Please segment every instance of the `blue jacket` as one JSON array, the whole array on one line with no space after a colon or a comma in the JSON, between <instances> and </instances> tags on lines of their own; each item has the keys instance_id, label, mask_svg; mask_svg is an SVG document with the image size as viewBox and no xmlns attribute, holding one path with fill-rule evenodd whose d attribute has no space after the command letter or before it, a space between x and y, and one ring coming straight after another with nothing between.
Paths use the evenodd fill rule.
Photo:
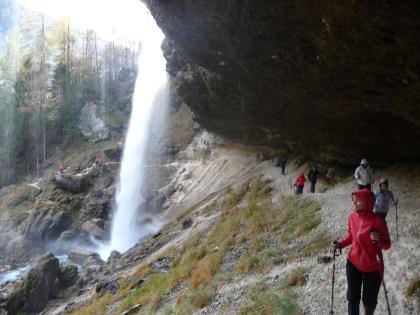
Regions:
<instances>
[{"instance_id":1,"label":"blue jacket","mask_svg":"<svg viewBox=\"0 0 420 315\"><path fill-rule=\"evenodd\" d=\"M392 192L388 190L384 191L378 190L375 194L375 198L376 198L375 202L374 211L376 213L387 213L389 209L390 204L391 202L393 206L395 203L394 197Z\"/></svg>"}]
</instances>

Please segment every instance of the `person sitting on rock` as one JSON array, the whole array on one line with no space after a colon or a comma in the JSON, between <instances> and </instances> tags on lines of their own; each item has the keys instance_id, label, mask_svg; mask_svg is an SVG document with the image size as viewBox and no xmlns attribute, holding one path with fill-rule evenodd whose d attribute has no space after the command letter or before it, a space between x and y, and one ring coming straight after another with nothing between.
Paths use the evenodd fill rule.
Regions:
<instances>
[{"instance_id":1,"label":"person sitting on rock","mask_svg":"<svg viewBox=\"0 0 420 315\"><path fill-rule=\"evenodd\" d=\"M308 176L308 180L310 181L311 185L310 191L313 193L315 192L315 187L317 180L318 175L319 177L319 173L316 167L315 166L309 171Z\"/></svg>"},{"instance_id":2,"label":"person sitting on rock","mask_svg":"<svg viewBox=\"0 0 420 315\"><path fill-rule=\"evenodd\" d=\"M354 178L356 179L357 183L359 189L367 188L367 189L371 190L371 186L374 182L372 169L370 168L367 160L366 159L362 159L359 167L357 167L354 174Z\"/></svg>"},{"instance_id":3,"label":"person sitting on rock","mask_svg":"<svg viewBox=\"0 0 420 315\"><path fill-rule=\"evenodd\" d=\"M375 203L374 212L380 216L385 220L386 217L388 213L390 204L395 205L399 204L398 203L398 199L394 199L394 196L392 192L388 189L389 185L387 178L381 178L379 182L379 189L375 194Z\"/></svg>"},{"instance_id":4,"label":"person sitting on rock","mask_svg":"<svg viewBox=\"0 0 420 315\"><path fill-rule=\"evenodd\" d=\"M304 185L306 181L306 179L303 172L296 178L296 180L294 185L295 187L295 193L298 194L302 194L303 192Z\"/></svg>"}]
</instances>

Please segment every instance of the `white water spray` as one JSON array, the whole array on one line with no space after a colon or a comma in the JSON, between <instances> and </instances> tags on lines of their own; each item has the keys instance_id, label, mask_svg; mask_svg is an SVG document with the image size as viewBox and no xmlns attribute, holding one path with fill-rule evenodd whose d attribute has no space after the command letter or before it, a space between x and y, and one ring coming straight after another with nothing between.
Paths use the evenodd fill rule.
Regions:
<instances>
[{"instance_id":1,"label":"white water spray","mask_svg":"<svg viewBox=\"0 0 420 315\"><path fill-rule=\"evenodd\" d=\"M145 7L143 14L139 18L144 20L141 52L139 58L138 75L134 90L132 111L128 130L126 138L120 173L120 181L116 199L117 203L117 209L113 218L110 244L100 250L101 257L107 258L112 250L125 251L134 245L141 238L155 232L160 228L160 224L152 223L138 223L145 220L144 209L139 208L144 200L141 194L142 186L145 182L144 176L146 151L153 117L160 116L153 113L164 113L167 96L167 74L165 68L166 62L161 51L160 46L164 36L151 15Z\"/></svg>"}]
</instances>

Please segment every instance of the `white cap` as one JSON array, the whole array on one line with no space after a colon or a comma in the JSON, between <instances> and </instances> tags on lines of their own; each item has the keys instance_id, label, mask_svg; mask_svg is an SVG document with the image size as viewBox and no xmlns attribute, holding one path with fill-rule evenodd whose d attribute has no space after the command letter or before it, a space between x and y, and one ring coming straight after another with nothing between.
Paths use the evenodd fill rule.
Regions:
<instances>
[{"instance_id":1,"label":"white cap","mask_svg":"<svg viewBox=\"0 0 420 315\"><path fill-rule=\"evenodd\" d=\"M360 165L364 165L369 163L368 162L366 159L362 159L360 163Z\"/></svg>"}]
</instances>

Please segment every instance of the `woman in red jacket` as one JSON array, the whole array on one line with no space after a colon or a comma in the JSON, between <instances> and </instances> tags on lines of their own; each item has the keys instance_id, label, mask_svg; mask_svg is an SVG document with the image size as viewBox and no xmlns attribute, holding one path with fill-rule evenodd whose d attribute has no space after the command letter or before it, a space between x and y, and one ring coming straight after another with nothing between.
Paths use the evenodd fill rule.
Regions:
<instances>
[{"instance_id":1,"label":"woman in red jacket","mask_svg":"<svg viewBox=\"0 0 420 315\"><path fill-rule=\"evenodd\" d=\"M306 182L306 177L305 179L304 173L301 173L296 179L294 186L295 186L295 193L298 194L302 194L305 182Z\"/></svg>"},{"instance_id":2,"label":"woman in red jacket","mask_svg":"<svg viewBox=\"0 0 420 315\"><path fill-rule=\"evenodd\" d=\"M333 249L343 248L351 244L351 248L348 256L346 270L348 286L347 296L348 304L348 315L359 315L359 309L360 299L362 299L365 309L365 315L373 315L376 307L378 294L383 277L384 268L382 250L389 249L391 245L388 230L386 225L380 217L373 213L375 198L374 194L368 189L362 189L353 193L352 197L355 209L349 216L348 221L348 231L344 238L333 243ZM363 284L363 294L361 294L362 286Z\"/></svg>"}]
</instances>

